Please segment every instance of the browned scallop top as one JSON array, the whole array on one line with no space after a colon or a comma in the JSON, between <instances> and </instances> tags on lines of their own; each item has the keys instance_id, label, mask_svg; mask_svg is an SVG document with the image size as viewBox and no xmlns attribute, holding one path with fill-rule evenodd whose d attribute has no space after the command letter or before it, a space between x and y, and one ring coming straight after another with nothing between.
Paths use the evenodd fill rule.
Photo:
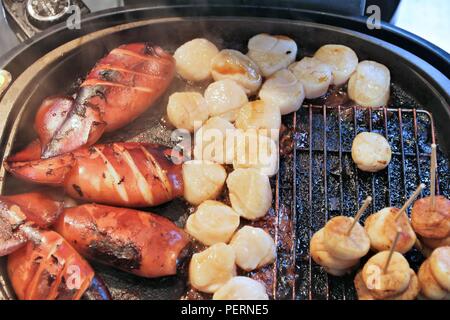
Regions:
<instances>
[{"instance_id":1,"label":"browned scallop top","mask_svg":"<svg viewBox=\"0 0 450 320\"><path fill-rule=\"evenodd\" d=\"M435 201L435 209L432 211L431 204L431 198L428 197L417 200L414 204L411 214L411 219L414 230L423 237L432 238L444 238L450 236L450 201L443 196L436 196Z\"/></svg>"}]
</instances>

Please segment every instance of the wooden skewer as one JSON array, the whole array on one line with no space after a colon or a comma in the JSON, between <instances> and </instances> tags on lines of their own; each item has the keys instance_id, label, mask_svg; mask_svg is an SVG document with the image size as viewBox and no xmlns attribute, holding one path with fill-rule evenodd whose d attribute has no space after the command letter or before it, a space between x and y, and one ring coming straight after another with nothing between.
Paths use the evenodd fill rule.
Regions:
<instances>
[{"instance_id":1,"label":"wooden skewer","mask_svg":"<svg viewBox=\"0 0 450 320\"><path fill-rule=\"evenodd\" d=\"M430 189L431 209L435 211L435 194L436 174L437 159L436 154L436 144L432 144L431 146L432 150L431 154L430 175Z\"/></svg>"},{"instance_id":2,"label":"wooden skewer","mask_svg":"<svg viewBox=\"0 0 450 320\"><path fill-rule=\"evenodd\" d=\"M383 274L387 273L388 268L393 254L395 250L394 250L399 239L400 233L401 233L401 229L399 228L397 228L397 232L393 243L389 253L389 255L383 270Z\"/></svg>"},{"instance_id":3,"label":"wooden skewer","mask_svg":"<svg viewBox=\"0 0 450 320\"><path fill-rule=\"evenodd\" d=\"M395 220L396 222L399 218L406 210L417 197L425 186L423 183L421 183L410 197L405 203L402 207L397 213L395 217Z\"/></svg>"},{"instance_id":4,"label":"wooden skewer","mask_svg":"<svg viewBox=\"0 0 450 320\"><path fill-rule=\"evenodd\" d=\"M353 228L356 224L360 218L372 201L372 197L370 196L368 196L364 201L361 207L358 211L354 219L352 224L348 230L347 232L347 236L349 236Z\"/></svg>"}]
</instances>

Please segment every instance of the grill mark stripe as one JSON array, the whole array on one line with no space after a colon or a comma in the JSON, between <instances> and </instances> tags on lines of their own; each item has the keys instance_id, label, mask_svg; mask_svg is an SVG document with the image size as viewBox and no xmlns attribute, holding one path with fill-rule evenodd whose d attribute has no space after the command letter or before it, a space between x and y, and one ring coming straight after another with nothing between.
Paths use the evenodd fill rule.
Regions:
<instances>
[{"instance_id":1,"label":"grill mark stripe","mask_svg":"<svg viewBox=\"0 0 450 320\"><path fill-rule=\"evenodd\" d=\"M121 178L115 169L105 156L97 147L93 147L94 149L100 156L103 160L108 171L112 177L114 181L113 186L115 190L119 195L123 201L128 202L129 198L126 189L123 184L118 184L121 180Z\"/></svg>"},{"instance_id":2,"label":"grill mark stripe","mask_svg":"<svg viewBox=\"0 0 450 320\"><path fill-rule=\"evenodd\" d=\"M145 73L127 69L108 64L99 64L94 68L98 69L107 70L117 71L130 74L142 76L149 78L165 79L167 77L160 76L158 75Z\"/></svg>"},{"instance_id":3,"label":"grill mark stripe","mask_svg":"<svg viewBox=\"0 0 450 320\"><path fill-rule=\"evenodd\" d=\"M154 203L153 195L148 182L142 174L136 164L134 160L131 156L127 150L124 150L120 152L119 153L125 161L132 171L137 180L137 185L140 193L147 203L152 204Z\"/></svg>"},{"instance_id":4,"label":"grill mark stripe","mask_svg":"<svg viewBox=\"0 0 450 320\"><path fill-rule=\"evenodd\" d=\"M47 265L46 259L47 261L56 250L58 246L58 245L62 243L62 239L58 239L60 240L56 242L55 241L49 252L47 256L43 256L43 260L36 271L34 276L25 290L28 294L26 295L26 299L30 299L31 297L32 292L33 294L39 279L41 275L45 270L45 269ZM48 245L48 241L44 241L45 239L46 238L42 238L43 242L39 245L44 246ZM53 283L51 289L50 287L50 291L51 293L56 282L56 279ZM29 290L33 288L33 291Z\"/></svg>"},{"instance_id":5,"label":"grill mark stripe","mask_svg":"<svg viewBox=\"0 0 450 320\"><path fill-rule=\"evenodd\" d=\"M162 58L159 58L147 56L142 55L133 51L121 48L114 48L110 53L110 54L115 55L126 55L134 57L139 59L144 60L151 62L155 62L156 61L159 63L169 64L173 63L170 60Z\"/></svg>"},{"instance_id":6,"label":"grill mark stripe","mask_svg":"<svg viewBox=\"0 0 450 320\"><path fill-rule=\"evenodd\" d=\"M160 167L158 163L150 153L142 146L140 146L140 148L143 152L147 159L152 162L154 170L158 176L162 184L162 185L166 192L169 197L172 195L172 188L167 176L166 172Z\"/></svg>"},{"instance_id":7,"label":"grill mark stripe","mask_svg":"<svg viewBox=\"0 0 450 320\"><path fill-rule=\"evenodd\" d=\"M99 86L97 85L112 87L129 88L134 90L141 91L148 93L153 93L154 90L150 88L141 87L129 86L117 83L95 79L89 79L84 81L81 85L81 87L90 86Z\"/></svg>"}]
</instances>

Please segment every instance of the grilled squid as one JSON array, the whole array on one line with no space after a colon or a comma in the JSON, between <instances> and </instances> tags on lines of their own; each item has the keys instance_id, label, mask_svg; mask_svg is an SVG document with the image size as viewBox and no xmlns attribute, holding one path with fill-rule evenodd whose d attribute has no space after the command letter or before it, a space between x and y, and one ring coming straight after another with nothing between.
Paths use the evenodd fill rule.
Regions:
<instances>
[{"instance_id":1,"label":"grilled squid","mask_svg":"<svg viewBox=\"0 0 450 320\"><path fill-rule=\"evenodd\" d=\"M209 117L208 105L202 95L196 92L178 92L170 95L167 107L167 113L169 120L176 128L185 129L191 132L194 132L196 128L200 127L202 123L206 121Z\"/></svg>"},{"instance_id":2,"label":"grilled squid","mask_svg":"<svg viewBox=\"0 0 450 320\"><path fill-rule=\"evenodd\" d=\"M194 205L198 205L206 200L211 200L217 198L222 190L227 175L225 169L219 164L204 160L192 160L184 163L182 171L184 184L184 198L190 203Z\"/></svg>"},{"instance_id":3,"label":"grilled squid","mask_svg":"<svg viewBox=\"0 0 450 320\"><path fill-rule=\"evenodd\" d=\"M439 300L450 300L450 246L444 246L434 250L430 257L423 263L419 269L418 276L421 287L421 292L424 297L428 299Z\"/></svg>"},{"instance_id":4,"label":"grilled squid","mask_svg":"<svg viewBox=\"0 0 450 320\"><path fill-rule=\"evenodd\" d=\"M265 286L260 282L247 277L240 276L236 276L231 279L216 291L213 296L213 300L269 300L266 290Z\"/></svg>"},{"instance_id":5,"label":"grilled squid","mask_svg":"<svg viewBox=\"0 0 450 320\"><path fill-rule=\"evenodd\" d=\"M159 47L143 43L132 43L117 47L104 57L98 61L82 83L74 99L67 97L54 97L44 100L36 116L35 125L41 142L32 146L42 158L50 158L64 153L71 152L81 147L94 144L104 133L113 131L131 122L151 106L163 93L172 81L175 70L175 62L172 56Z\"/></svg>"},{"instance_id":6,"label":"grilled squid","mask_svg":"<svg viewBox=\"0 0 450 320\"><path fill-rule=\"evenodd\" d=\"M11 196L1 196L0 201L0 256L9 255L7 261L7 270L10 281L18 298L22 300L77 300L81 298L111 299L110 293L104 284L101 278L97 276L91 267L67 241L56 232L42 229L53 223L61 212L63 203L47 194L36 192ZM17 243L13 246L9 245L12 241Z\"/></svg>"},{"instance_id":7,"label":"grilled squid","mask_svg":"<svg viewBox=\"0 0 450 320\"><path fill-rule=\"evenodd\" d=\"M387 140L380 134L372 132L360 132L354 139L352 145L352 159L360 170L370 172L377 172L387 167L391 160L392 153L391 148Z\"/></svg>"},{"instance_id":8,"label":"grilled squid","mask_svg":"<svg viewBox=\"0 0 450 320\"><path fill-rule=\"evenodd\" d=\"M348 97L360 105L367 107L378 107L387 105L390 93L390 73L388 68L383 65L373 61L367 61L367 60L359 63L355 71L348 82Z\"/></svg>"},{"instance_id":9,"label":"grilled squid","mask_svg":"<svg viewBox=\"0 0 450 320\"><path fill-rule=\"evenodd\" d=\"M195 81L203 81L209 79L211 76L211 61L219 52L216 46L207 39L199 38L188 41L178 48L177 48L174 54L174 57L176 61L176 69L178 74L186 80Z\"/></svg>"},{"instance_id":10,"label":"grilled squid","mask_svg":"<svg viewBox=\"0 0 450 320\"><path fill-rule=\"evenodd\" d=\"M242 269L246 271L251 271L269 264L273 263L276 257L276 247L273 239L267 232L262 229L249 226L245 226L236 232L230 242L230 246L233 248L236 255L236 264Z\"/></svg>"},{"instance_id":11,"label":"grilled squid","mask_svg":"<svg viewBox=\"0 0 450 320\"><path fill-rule=\"evenodd\" d=\"M218 243L201 252L194 254L192 257L189 268L189 280L192 287L202 292L213 293L217 291L231 279L236 275L235 254L232 247L223 243Z\"/></svg>"},{"instance_id":12,"label":"grilled squid","mask_svg":"<svg viewBox=\"0 0 450 320\"><path fill-rule=\"evenodd\" d=\"M281 116L279 108L275 105L272 105L262 100L255 100L257 101L252 101L243 106L239 111L235 124L236 128L244 130L252 129L256 130L260 134L268 136L274 140L278 140L281 123Z\"/></svg>"},{"instance_id":13,"label":"grilled squid","mask_svg":"<svg viewBox=\"0 0 450 320\"><path fill-rule=\"evenodd\" d=\"M207 200L199 205L196 211L188 217L186 224L186 231L196 239L206 245L211 245L222 242L224 243L228 243L239 225L240 221L239 215L230 207L218 201Z\"/></svg>"},{"instance_id":14,"label":"grilled squid","mask_svg":"<svg viewBox=\"0 0 450 320\"><path fill-rule=\"evenodd\" d=\"M22 162L6 162L5 167L11 173L20 178L31 182L64 187L68 195L76 199L114 205L135 207L144 206L154 206L168 201L183 195L182 165L175 163L181 159L170 149L157 145L131 142L123 143L101 144L83 148L70 153L48 159Z\"/></svg>"},{"instance_id":15,"label":"grilled squid","mask_svg":"<svg viewBox=\"0 0 450 320\"><path fill-rule=\"evenodd\" d=\"M259 98L268 105L278 107L282 115L284 115L298 110L302 104L305 97L303 85L294 75L291 71L284 69L279 71L278 71L265 81L259 93Z\"/></svg>"},{"instance_id":16,"label":"grilled squid","mask_svg":"<svg viewBox=\"0 0 450 320\"><path fill-rule=\"evenodd\" d=\"M381 210L376 213L369 216L365 222L365 229L370 239L371 247L373 251L381 251L390 250L396 236L399 227L401 231L395 248L395 250L403 254L411 250L417 240L416 235L412 227L406 214L401 214L396 221L396 217L399 209L390 207Z\"/></svg>"},{"instance_id":17,"label":"grilled squid","mask_svg":"<svg viewBox=\"0 0 450 320\"><path fill-rule=\"evenodd\" d=\"M315 58L330 66L332 69L332 84L339 86L345 83L350 77L356 69L358 64L358 60L357 56L354 51L350 48L346 46L342 45L331 44L327 44L319 48L314 55L314 59Z\"/></svg>"},{"instance_id":18,"label":"grilled squid","mask_svg":"<svg viewBox=\"0 0 450 320\"><path fill-rule=\"evenodd\" d=\"M210 116L217 116L233 122L235 121L240 108L248 102L248 99L246 93L242 87L234 81L229 79L224 79L212 83L207 87L204 93L204 96L208 106Z\"/></svg>"},{"instance_id":19,"label":"grilled squid","mask_svg":"<svg viewBox=\"0 0 450 320\"><path fill-rule=\"evenodd\" d=\"M91 291L98 291L94 298L107 300L111 299L110 295L104 284L100 278L96 277L94 271L91 267L64 238L54 231L37 231L35 241L30 241L22 248L14 252L8 256L7 265L8 275L17 297L22 300L78 300Z\"/></svg>"},{"instance_id":20,"label":"grilled squid","mask_svg":"<svg viewBox=\"0 0 450 320\"><path fill-rule=\"evenodd\" d=\"M238 51L229 49L223 50L212 59L212 75L215 81L225 79L229 79L233 80L243 87L248 96L255 94L260 87L262 82L262 78L258 66L250 58Z\"/></svg>"},{"instance_id":21,"label":"grilled squid","mask_svg":"<svg viewBox=\"0 0 450 320\"><path fill-rule=\"evenodd\" d=\"M265 216L272 204L272 191L269 179L267 175L261 174L258 170L251 168L247 169L239 168L230 173L226 181L227 187L228 188L230 201L233 208L241 217L251 220L255 220Z\"/></svg>"},{"instance_id":22,"label":"grilled squid","mask_svg":"<svg viewBox=\"0 0 450 320\"><path fill-rule=\"evenodd\" d=\"M313 57L304 57L303 59L290 65L289 69L295 76L303 85L305 93L305 97L308 99L313 99L324 95L327 91L332 81L332 69L329 65L324 63L318 59Z\"/></svg>"},{"instance_id":23,"label":"grilled squid","mask_svg":"<svg viewBox=\"0 0 450 320\"><path fill-rule=\"evenodd\" d=\"M209 160L221 164L230 164L233 162L234 154L234 147L236 132L235 126L230 122L218 116L209 118L200 129L196 131L194 139L194 158L197 160Z\"/></svg>"},{"instance_id":24,"label":"grilled squid","mask_svg":"<svg viewBox=\"0 0 450 320\"><path fill-rule=\"evenodd\" d=\"M120 208L94 204L87 204L65 209L56 222L54 228L61 235L80 253L84 256L102 263L139 276L150 278L177 274L177 266L183 263L188 250L189 238L184 232L168 219L154 214L125 208Z\"/></svg>"},{"instance_id":25,"label":"grilled squid","mask_svg":"<svg viewBox=\"0 0 450 320\"><path fill-rule=\"evenodd\" d=\"M285 68L295 60L297 53L297 45L294 40L286 36L263 34L254 35L248 42L248 51L247 55L257 64L263 76L268 77L280 70Z\"/></svg>"},{"instance_id":26,"label":"grilled squid","mask_svg":"<svg viewBox=\"0 0 450 320\"><path fill-rule=\"evenodd\" d=\"M387 270L384 269L390 253L389 251L383 251L376 254L369 259L355 280L355 285L360 299L366 298L389 300L412 300L416 298L419 293L420 289L416 275L409 265L408 261L399 253L394 250L389 264Z\"/></svg>"}]
</instances>

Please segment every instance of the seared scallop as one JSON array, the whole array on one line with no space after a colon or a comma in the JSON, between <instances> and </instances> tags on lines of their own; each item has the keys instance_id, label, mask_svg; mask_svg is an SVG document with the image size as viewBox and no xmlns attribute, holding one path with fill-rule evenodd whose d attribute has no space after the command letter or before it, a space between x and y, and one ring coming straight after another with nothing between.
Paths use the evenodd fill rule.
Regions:
<instances>
[{"instance_id":1,"label":"seared scallop","mask_svg":"<svg viewBox=\"0 0 450 320\"><path fill-rule=\"evenodd\" d=\"M236 256L236 264L242 269L246 271L251 271L274 262L276 257L276 249L274 241L268 233L262 229L249 226L245 226L237 231L230 242L230 246L234 249Z\"/></svg>"},{"instance_id":2,"label":"seared scallop","mask_svg":"<svg viewBox=\"0 0 450 320\"><path fill-rule=\"evenodd\" d=\"M258 66L250 58L238 51L229 49L225 49L215 56L212 62L212 75L215 81L225 79L229 79L233 80L243 87L247 94L248 95L254 95L260 87L262 82L262 78Z\"/></svg>"},{"instance_id":3,"label":"seared scallop","mask_svg":"<svg viewBox=\"0 0 450 320\"><path fill-rule=\"evenodd\" d=\"M279 108L275 105L272 105L262 100L250 101L240 109L235 124L236 128L244 130L255 129L261 134L268 136L274 140L278 140L281 123L281 116Z\"/></svg>"},{"instance_id":4,"label":"seared scallop","mask_svg":"<svg viewBox=\"0 0 450 320\"><path fill-rule=\"evenodd\" d=\"M303 103L305 96L303 85L294 75L292 72L286 69L283 69L278 71L265 81L259 93L260 99L270 106L276 106L280 111L282 115L297 111Z\"/></svg>"},{"instance_id":5,"label":"seared scallop","mask_svg":"<svg viewBox=\"0 0 450 320\"><path fill-rule=\"evenodd\" d=\"M233 163L234 156L236 129L232 123L220 117L212 117L206 121L200 129L196 131L194 141L194 158L200 160L208 160L223 164L229 164Z\"/></svg>"},{"instance_id":6,"label":"seared scallop","mask_svg":"<svg viewBox=\"0 0 450 320\"><path fill-rule=\"evenodd\" d=\"M359 259L355 259L345 260L334 257L331 252L328 251L324 244L324 229L322 228L315 233L311 239L310 246L310 253L313 260L318 264L322 266L327 268L327 272L330 271L332 272L328 272L334 275L342 275L350 271L352 266L358 265Z\"/></svg>"},{"instance_id":7,"label":"seared scallop","mask_svg":"<svg viewBox=\"0 0 450 320\"><path fill-rule=\"evenodd\" d=\"M263 217L268 211L272 204L272 192L268 176L260 173L257 169L249 168L247 169L239 168L230 173L226 182L229 192L229 196L232 207L240 216L246 219L253 220Z\"/></svg>"},{"instance_id":8,"label":"seared scallop","mask_svg":"<svg viewBox=\"0 0 450 320\"><path fill-rule=\"evenodd\" d=\"M224 285L232 278L236 275L235 258L235 254L232 247L223 243L217 243L205 250L192 256L189 268L189 280L192 287L202 292L213 293L220 289Z\"/></svg>"},{"instance_id":9,"label":"seared scallop","mask_svg":"<svg viewBox=\"0 0 450 320\"><path fill-rule=\"evenodd\" d=\"M248 51L247 55L257 64L263 76L268 77L280 70L285 68L294 61L297 53L297 45L294 40L286 36L263 34L254 35L248 42Z\"/></svg>"},{"instance_id":10,"label":"seared scallop","mask_svg":"<svg viewBox=\"0 0 450 320\"><path fill-rule=\"evenodd\" d=\"M326 64L315 58L308 57L304 57L303 59L290 65L289 69L295 76L303 85L305 93L305 97L308 99L312 99L320 97L326 93L332 80L332 70L330 66Z\"/></svg>"},{"instance_id":11,"label":"seared scallop","mask_svg":"<svg viewBox=\"0 0 450 320\"><path fill-rule=\"evenodd\" d=\"M348 85L348 97L360 105L367 107L373 107L386 106L389 99L390 89L390 73L388 68L383 65L373 61L362 61L357 66L356 70L350 78Z\"/></svg>"},{"instance_id":12,"label":"seared scallop","mask_svg":"<svg viewBox=\"0 0 450 320\"><path fill-rule=\"evenodd\" d=\"M411 278L410 266L407 260L398 252L394 251L391 258L387 271L383 272L390 253L389 251L382 251L371 257L364 266L362 270L362 277L365 284L375 298L380 299L384 299L398 295L404 292L408 288Z\"/></svg>"},{"instance_id":13,"label":"seared scallop","mask_svg":"<svg viewBox=\"0 0 450 320\"><path fill-rule=\"evenodd\" d=\"M387 167L391 160L392 153L391 148L387 140L380 134L372 132L361 132L354 138L352 145L352 159L360 170L370 172L377 172Z\"/></svg>"},{"instance_id":14,"label":"seared scallop","mask_svg":"<svg viewBox=\"0 0 450 320\"><path fill-rule=\"evenodd\" d=\"M445 247L441 247L434 250L429 259L430 261L430 269L440 286L449 292L450 290L450 245Z\"/></svg>"},{"instance_id":15,"label":"seared scallop","mask_svg":"<svg viewBox=\"0 0 450 320\"><path fill-rule=\"evenodd\" d=\"M427 238L438 239L443 239L450 236L450 200L445 198L444 196L435 196L435 209L431 209L431 198L429 197L423 198L415 201L411 213L411 219L412 225L417 234Z\"/></svg>"},{"instance_id":16,"label":"seared scallop","mask_svg":"<svg viewBox=\"0 0 450 320\"><path fill-rule=\"evenodd\" d=\"M213 300L269 300L264 284L256 280L246 277L238 276L231 279L224 285L220 289L215 292L213 296Z\"/></svg>"},{"instance_id":17,"label":"seared scallop","mask_svg":"<svg viewBox=\"0 0 450 320\"><path fill-rule=\"evenodd\" d=\"M370 239L362 226L357 221L349 235L348 231L352 224L354 219L352 217L338 216L329 220L324 227L323 239L326 250L335 257L344 260L351 260L358 259L366 255L370 248Z\"/></svg>"},{"instance_id":18,"label":"seared scallop","mask_svg":"<svg viewBox=\"0 0 450 320\"><path fill-rule=\"evenodd\" d=\"M222 242L227 244L238 227L240 222L239 215L230 207L220 202L211 200L207 200L199 205L196 211L190 215L186 223L186 231L196 239L206 245L211 245Z\"/></svg>"},{"instance_id":19,"label":"seared scallop","mask_svg":"<svg viewBox=\"0 0 450 320\"><path fill-rule=\"evenodd\" d=\"M279 154L277 145L273 140L266 136L258 133L255 129L250 129L246 131L238 130L236 137L236 142L234 152L233 169L244 168L252 168L257 169L260 173L268 176L272 176L276 174L278 170L278 158Z\"/></svg>"},{"instance_id":20,"label":"seared scallop","mask_svg":"<svg viewBox=\"0 0 450 320\"><path fill-rule=\"evenodd\" d=\"M211 83L204 92L204 96L208 106L210 116L219 116L229 121L234 122L236 119L239 109L249 101L243 88L234 81L229 79L224 79Z\"/></svg>"},{"instance_id":21,"label":"seared scallop","mask_svg":"<svg viewBox=\"0 0 450 320\"><path fill-rule=\"evenodd\" d=\"M337 85L341 85L345 83L350 77L355 70L358 64L358 59L356 53L350 48L343 45L329 44L323 46L316 51L313 57L318 59L324 63L329 65L332 69L332 73L333 77L332 84Z\"/></svg>"},{"instance_id":22,"label":"seared scallop","mask_svg":"<svg viewBox=\"0 0 450 320\"><path fill-rule=\"evenodd\" d=\"M208 105L202 95L196 92L176 92L169 97L167 108L167 112L169 120L176 128L183 129L193 132L202 125L202 123L208 119L209 115Z\"/></svg>"},{"instance_id":23,"label":"seared scallop","mask_svg":"<svg viewBox=\"0 0 450 320\"><path fill-rule=\"evenodd\" d=\"M197 205L204 201L214 199L219 195L222 190L227 175L225 169L219 164L205 160L193 160L183 163L182 172L184 184L184 197L190 204Z\"/></svg>"},{"instance_id":24,"label":"seared scallop","mask_svg":"<svg viewBox=\"0 0 450 320\"><path fill-rule=\"evenodd\" d=\"M430 259L426 259L422 264L419 269L418 274L419 281L421 289L421 293L425 298L435 300L450 300L450 292L440 285L433 273L433 272L430 266Z\"/></svg>"},{"instance_id":25,"label":"seared scallop","mask_svg":"<svg viewBox=\"0 0 450 320\"><path fill-rule=\"evenodd\" d=\"M395 239L399 227L401 232L396 245L395 250L403 254L412 249L417 239L414 231L411 226L407 216L403 213L396 221L395 218L399 210L400 209L389 207L381 210L371 215L366 219L364 228L369 236L372 250L377 251L381 251L390 250Z\"/></svg>"},{"instance_id":26,"label":"seared scallop","mask_svg":"<svg viewBox=\"0 0 450 320\"><path fill-rule=\"evenodd\" d=\"M175 51L174 56L176 63L176 70L180 76L187 80L194 81L201 81L209 79L211 76L211 65L212 59L220 52L215 45L206 39L198 38L187 42L182 45Z\"/></svg>"}]
</instances>

